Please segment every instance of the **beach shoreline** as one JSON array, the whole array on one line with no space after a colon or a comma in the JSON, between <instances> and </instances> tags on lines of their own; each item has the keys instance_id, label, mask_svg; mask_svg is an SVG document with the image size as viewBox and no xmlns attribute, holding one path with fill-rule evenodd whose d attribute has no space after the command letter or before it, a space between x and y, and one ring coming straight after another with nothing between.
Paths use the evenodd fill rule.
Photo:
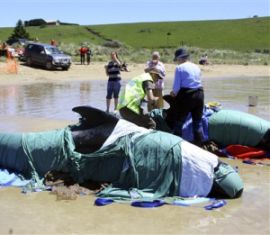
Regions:
<instances>
[{"instance_id":1,"label":"beach shoreline","mask_svg":"<svg viewBox=\"0 0 270 235\"><path fill-rule=\"evenodd\" d=\"M81 65L74 62L71 67L68 71L63 71L59 70L49 71L39 67L29 67L17 61L17 72L14 71L13 66L10 70L10 65L4 62L0 62L0 85L19 84L54 82L86 81L89 80L107 80L104 67L105 63L101 62L94 62L89 65ZM261 77L270 76L270 66L260 65L208 65L206 66L200 66L202 73L202 79L244 77ZM129 68L130 72L122 72L121 75L123 80L128 80L144 72L144 64L129 64ZM174 74L175 64L165 64L166 68L166 79L173 79Z\"/></svg>"}]
</instances>

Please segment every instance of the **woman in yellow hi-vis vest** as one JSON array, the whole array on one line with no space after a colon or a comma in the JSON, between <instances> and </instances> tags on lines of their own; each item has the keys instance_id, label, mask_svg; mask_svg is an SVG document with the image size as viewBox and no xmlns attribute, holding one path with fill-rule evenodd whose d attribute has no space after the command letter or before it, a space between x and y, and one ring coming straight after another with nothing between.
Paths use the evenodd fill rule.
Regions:
<instances>
[{"instance_id":1,"label":"woman in yellow hi-vis vest","mask_svg":"<svg viewBox=\"0 0 270 235\"><path fill-rule=\"evenodd\" d=\"M148 103L153 103L157 102L158 98L154 96L152 90L154 87L154 83L159 79L163 79L163 75L157 70L153 69L148 73L144 73L131 79L126 85L124 89L120 91L119 101L117 109L119 110L121 116L125 119L138 125L146 128L150 128L155 129L156 125L155 121L149 116L148 112L145 112L144 105L147 109ZM147 97L147 100L144 98Z\"/></svg>"}]
</instances>

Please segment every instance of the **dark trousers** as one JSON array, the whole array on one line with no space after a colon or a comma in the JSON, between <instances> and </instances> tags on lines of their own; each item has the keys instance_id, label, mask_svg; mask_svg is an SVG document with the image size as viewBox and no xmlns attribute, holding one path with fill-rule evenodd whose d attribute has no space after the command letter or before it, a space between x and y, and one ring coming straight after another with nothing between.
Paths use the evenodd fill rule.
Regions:
<instances>
[{"instance_id":1,"label":"dark trousers","mask_svg":"<svg viewBox=\"0 0 270 235\"><path fill-rule=\"evenodd\" d=\"M128 108L126 107L124 107L120 109L119 112L122 117L122 118L135 124L139 126L144 127L148 129L154 129L156 128L156 124L154 120L147 114L138 114L134 112Z\"/></svg>"},{"instance_id":2,"label":"dark trousers","mask_svg":"<svg viewBox=\"0 0 270 235\"><path fill-rule=\"evenodd\" d=\"M174 134L179 135L177 136L182 136L182 128L185 121L189 113L191 112L193 125L194 143L200 146L203 140L202 117L204 105L204 93L203 88L195 89L186 88L182 88L177 95L172 101L168 110L167 116L166 120L168 124L173 130Z\"/></svg>"},{"instance_id":3,"label":"dark trousers","mask_svg":"<svg viewBox=\"0 0 270 235\"><path fill-rule=\"evenodd\" d=\"M85 54L81 54L80 56L81 60L81 64L85 64Z\"/></svg>"},{"instance_id":4,"label":"dark trousers","mask_svg":"<svg viewBox=\"0 0 270 235\"><path fill-rule=\"evenodd\" d=\"M88 66L90 64L91 60L91 59L90 55L87 54L86 58Z\"/></svg>"}]
</instances>

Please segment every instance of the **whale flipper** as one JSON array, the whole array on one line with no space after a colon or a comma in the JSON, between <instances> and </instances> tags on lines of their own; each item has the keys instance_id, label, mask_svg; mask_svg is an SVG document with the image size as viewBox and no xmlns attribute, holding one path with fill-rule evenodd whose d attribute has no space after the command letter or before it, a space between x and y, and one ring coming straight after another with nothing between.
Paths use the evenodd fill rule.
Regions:
<instances>
[{"instance_id":1,"label":"whale flipper","mask_svg":"<svg viewBox=\"0 0 270 235\"><path fill-rule=\"evenodd\" d=\"M91 153L99 149L103 145L106 140L112 133L119 120L119 118L98 109L94 108L90 106L77 106L71 110L81 115L80 123L71 127L70 128L72 132L73 139L76 147L76 151L83 153Z\"/></svg>"}]
</instances>

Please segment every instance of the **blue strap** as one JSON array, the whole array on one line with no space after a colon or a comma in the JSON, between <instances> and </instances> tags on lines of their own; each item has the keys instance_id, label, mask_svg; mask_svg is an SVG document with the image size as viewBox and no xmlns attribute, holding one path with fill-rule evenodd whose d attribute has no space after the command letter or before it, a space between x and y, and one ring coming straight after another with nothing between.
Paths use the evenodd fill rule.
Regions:
<instances>
[{"instance_id":1,"label":"blue strap","mask_svg":"<svg viewBox=\"0 0 270 235\"><path fill-rule=\"evenodd\" d=\"M112 199L104 198L98 198L96 199L94 204L97 206L104 206L110 204L114 202Z\"/></svg>"},{"instance_id":2,"label":"blue strap","mask_svg":"<svg viewBox=\"0 0 270 235\"><path fill-rule=\"evenodd\" d=\"M218 200L214 201L214 202L210 204L205 206L204 208L207 210L211 210L225 206L227 203L225 200Z\"/></svg>"},{"instance_id":3,"label":"blue strap","mask_svg":"<svg viewBox=\"0 0 270 235\"><path fill-rule=\"evenodd\" d=\"M162 205L167 204L164 201L160 200L156 200L152 201L134 201L130 204L135 207L150 208L164 206Z\"/></svg>"},{"instance_id":4,"label":"blue strap","mask_svg":"<svg viewBox=\"0 0 270 235\"><path fill-rule=\"evenodd\" d=\"M158 207L162 206L166 204L170 204L171 203L167 203L163 200L155 200L153 201L133 201L131 204L131 206L144 208L151 208ZM207 210L211 210L225 206L228 203L224 200L215 200L214 202L203 207ZM109 198L97 198L94 204L97 206L103 206L108 205L114 202L114 200ZM188 204L181 203L180 201L176 201L171 204L171 205L186 206L188 206Z\"/></svg>"},{"instance_id":5,"label":"blue strap","mask_svg":"<svg viewBox=\"0 0 270 235\"><path fill-rule=\"evenodd\" d=\"M15 175L13 178L8 181L4 183L0 184L1 187L7 187L12 186L12 184L16 181L17 177Z\"/></svg>"},{"instance_id":6,"label":"blue strap","mask_svg":"<svg viewBox=\"0 0 270 235\"><path fill-rule=\"evenodd\" d=\"M216 199L203 197L199 197L197 198L192 198L184 200L175 200L171 203L172 205L183 206L191 206L195 204L202 203L204 203L215 200Z\"/></svg>"},{"instance_id":7,"label":"blue strap","mask_svg":"<svg viewBox=\"0 0 270 235\"><path fill-rule=\"evenodd\" d=\"M257 164L253 161L249 159L245 160L244 160L241 162L248 164L255 165Z\"/></svg>"}]
</instances>

